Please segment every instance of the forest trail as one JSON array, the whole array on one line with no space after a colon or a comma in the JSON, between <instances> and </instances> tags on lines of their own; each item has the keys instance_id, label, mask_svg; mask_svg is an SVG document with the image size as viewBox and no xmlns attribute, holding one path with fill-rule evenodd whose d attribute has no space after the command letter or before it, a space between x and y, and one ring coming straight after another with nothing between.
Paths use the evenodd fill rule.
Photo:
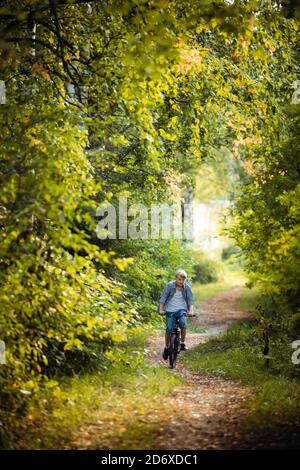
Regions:
<instances>
[{"instance_id":1,"label":"forest trail","mask_svg":"<svg viewBox=\"0 0 300 470\"><path fill-rule=\"evenodd\" d=\"M160 428L160 432L155 441L155 449L229 449L241 446L241 437L240 423L243 417L248 413L245 402L251 393L249 389L234 381L210 375L195 373L189 370L181 364L179 355L179 361L175 370L169 372L178 374L186 381L183 385L176 388L174 395L170 398L174 412L168 421ZM243 291L244 287L235 287L228 290L219 292L208 300L201 302L199 306L199 316L194 320L189 320L195 325L202 327L206 331L199 333L188 332L186 344L190 348L207 341L212 337L226 330L230 323L235 320L249 318L251 314L241 310L238 304L238 300ZM162 336L151 337L148 347L148 357L152 364L156 366L163 363L168 368L168 363L162 359L162 352L164 345L164 340Z\"/></svg>"},{"instance_id":2,"label":"forest trail","mask_svg":"<svg viewBox=\"0 0 300 470\"><path fill-rule=\"evenodd\" d=\"M255 396L255 391L237 381L206 373L194 372L183 364L182 359L184 353L180 353L176 369L169 369L168 362L163 360L162 355L164 344L163 331L149 338L145 349L146 359L154 369L163 367L171 377L175 374L183 379L182 384L176 384L169 398L163 392L161 397L156 395L153 401L141 400L139 390L136 391L136 403L132 394L129 401L112 402L111 407L105 413L95 410L95 415L89 422L85 422L77 429L76 436L63 448L80 449L133 449L156 450L211 450L289 448L293 436L293 446L297 449L299 436L291 425L283 425L268 431L245 427L244 419L251 416L252 412L248 405L248 400ZM189 350L225 331L232 321L251 318L252 314L241 309L238 302L246 287L237 286L219 292L198 305L199 317L189 320L190 326L186 342Z\"/></svg>"}]
</instances>

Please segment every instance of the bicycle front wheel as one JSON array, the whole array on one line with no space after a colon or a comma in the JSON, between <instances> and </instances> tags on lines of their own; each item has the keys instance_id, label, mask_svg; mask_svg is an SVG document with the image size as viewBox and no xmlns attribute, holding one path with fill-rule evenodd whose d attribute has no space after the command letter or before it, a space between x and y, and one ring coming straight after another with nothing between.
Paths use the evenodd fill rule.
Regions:
<instances>
[{"instance_id":1,"label":"bicycle front wheel","mask_svg":"<svg viewBox=\"0 0 300 470\"><path fill-rule=\"evenodd\" d=\"M175 334L172 334L170 339L169 358L169 363L171 368L174 368L176 365L177 358L178 352L178 348L177 339Z\"/></svg>"}]
</instances>

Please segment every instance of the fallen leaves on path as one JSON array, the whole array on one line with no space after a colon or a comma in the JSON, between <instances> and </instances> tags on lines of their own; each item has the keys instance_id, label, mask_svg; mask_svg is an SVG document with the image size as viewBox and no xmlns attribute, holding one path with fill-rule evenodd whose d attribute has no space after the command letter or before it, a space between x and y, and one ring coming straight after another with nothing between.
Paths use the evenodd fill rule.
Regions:
<instances>
[{"instance_id":1,"label":"fallen leaves on path","mask_svg":"<svg viewBox=\"0 0 300 470\"><path fill-rule=\"evenodd\" d=\"M182 365L179 360L175 370L169 372L178 374L185 380L185 384L177 388L169 401L174 412L170 416L165 426L155 441L155 449L230 449L234 443L238 441L240 432L239 427L240 421L248 411L243 405L245 401L250 395L250 391L233 381L209 375L202 375L191 371ZM156 336L151 339L147 355L154 366L164 362L168 368L168 364L161 359L161 353L164 344L163 338ZM188 341L189 347L202 343L212 336L210 332L198 334L188 334Z\"/></svg>"}]
</instances>

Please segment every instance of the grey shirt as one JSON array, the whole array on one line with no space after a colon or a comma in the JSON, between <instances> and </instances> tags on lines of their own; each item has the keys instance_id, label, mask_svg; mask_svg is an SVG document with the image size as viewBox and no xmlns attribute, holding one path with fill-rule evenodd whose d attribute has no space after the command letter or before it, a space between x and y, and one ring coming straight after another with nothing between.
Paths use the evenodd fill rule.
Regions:
<instances>
[{"instance_id":1,"label":"grey shirt","mask_svg":"<svg viewBox=\"0 0 300 470\"><path fill-rule=\"evenodd\" d=\"M170 299L167 303L165 307L166 308L166 312L173 312L178 310L183 309L187 310L187 304L183 296L183 292L181 290L177 289L175 293Z\"/></svg>"}]
</instances>

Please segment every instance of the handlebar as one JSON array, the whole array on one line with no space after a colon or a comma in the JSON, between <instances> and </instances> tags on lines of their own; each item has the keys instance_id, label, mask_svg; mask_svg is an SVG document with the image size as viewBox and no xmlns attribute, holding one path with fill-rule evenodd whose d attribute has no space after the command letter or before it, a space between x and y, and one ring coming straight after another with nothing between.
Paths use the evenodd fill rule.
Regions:
<instances>
[{"instance_id":1,"label":"handlebar","mask_svg":"<svg viewBox=\"0 0 300 470\"><path fill-rule=\"evenodd\" d=\"M186 314L186 316L191 317L196 317L198 316L194 313L192 314ZM166 312L162 313L164 314L158 313L161 315L165 315L168 313Z\"/></svg>"}]
</instances>

